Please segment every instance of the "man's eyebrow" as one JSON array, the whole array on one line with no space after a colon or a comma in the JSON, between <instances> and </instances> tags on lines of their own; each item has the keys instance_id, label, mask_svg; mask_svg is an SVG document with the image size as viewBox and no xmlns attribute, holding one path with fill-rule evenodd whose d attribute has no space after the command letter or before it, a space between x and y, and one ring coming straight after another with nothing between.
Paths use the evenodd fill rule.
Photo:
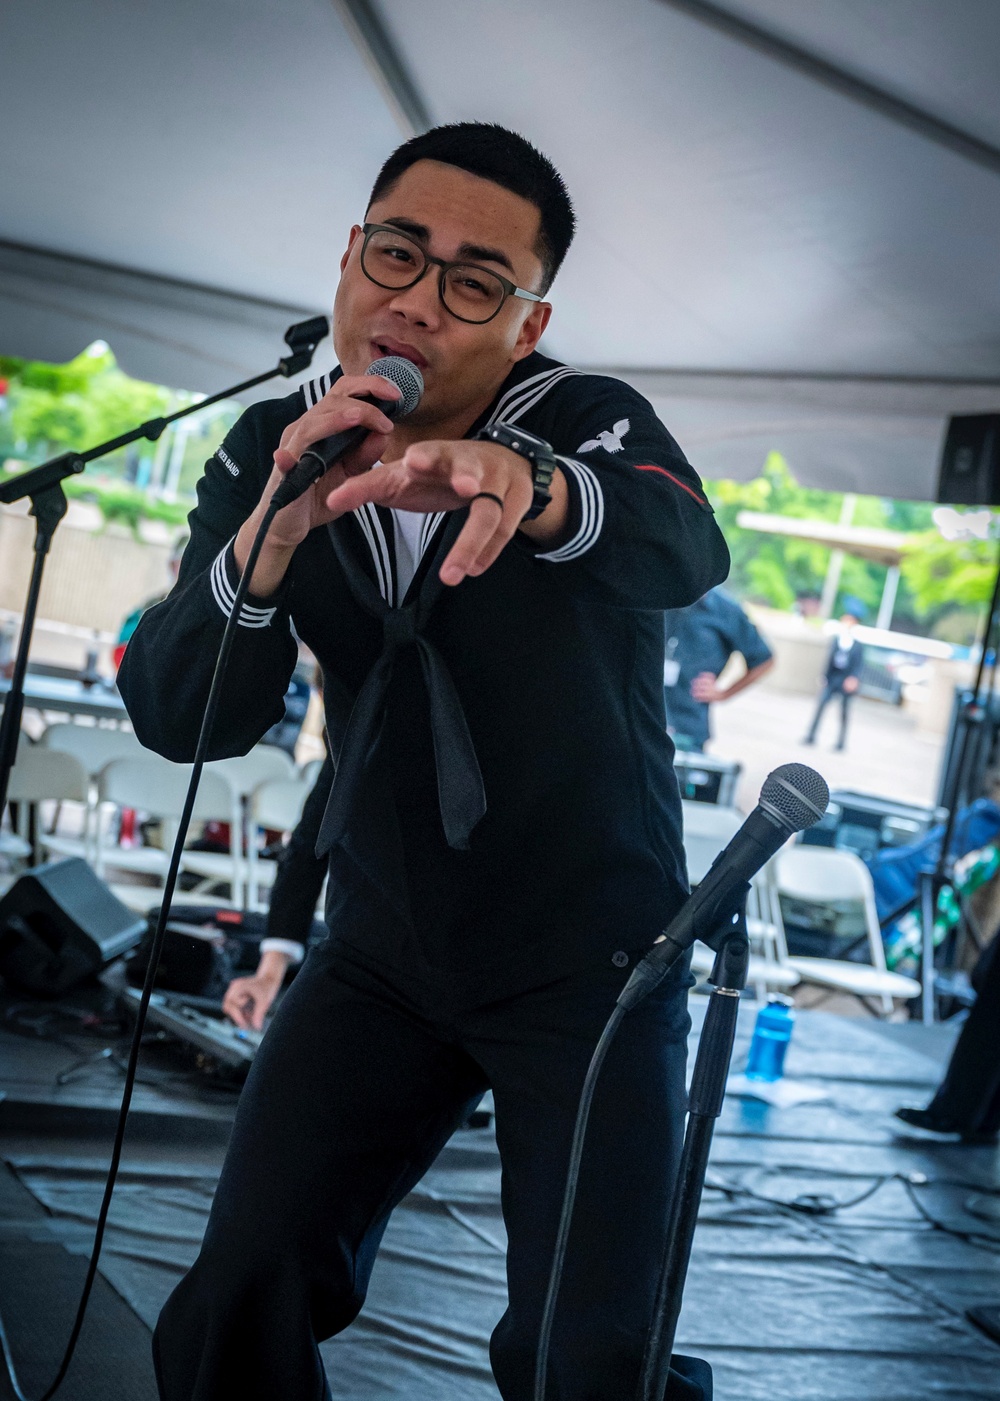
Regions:
<instances>
[{"instance_id":1,"label":"man's eyebrow","mask_svg":"<svg viewBox=\"0 0 1000 1401\"><path fill-rule=\"evenodd\" d=\"M466 243L461 245L459 252L463 258L470 258L477 261L490 261L495 262L513 272L513 266L509 258L501 250L473 244Z\"/></svg>"},{"instance_id":2,"label":"man's eyebrow","mask_svg":"<svg viewBox=\"0 0 1000 1401\"><path fill-rule=\"evenodd\" d=\"M427 227L405 217L390 217L383 220L383 224L396 227L423 242L429 242L430 232Z\"/></svg>"},{"instance_id":3,"label":"man's eyebrow","mask_svg":"<svg viewBox=\"0 0 1000 1401\"><path fill-rule=\"evenodd\" d=\"M502 250L470 243L463 243L458 250L459 256L481 262L492 261L513 272L513 266L509 258ZM382 221L387 225L396 227L423 243L430 242L430 229L418 222L402 216L389 217Z\"/></svg>"}]
</instances>

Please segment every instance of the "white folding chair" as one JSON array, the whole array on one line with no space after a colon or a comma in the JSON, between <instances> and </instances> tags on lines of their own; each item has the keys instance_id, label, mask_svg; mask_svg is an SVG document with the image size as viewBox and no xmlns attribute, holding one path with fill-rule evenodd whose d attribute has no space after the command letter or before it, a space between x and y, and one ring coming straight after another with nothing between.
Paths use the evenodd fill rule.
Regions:
<instances>
[{"instance_id":1,"label":"white folding chair","mask_svg":"<svg viewBox=\"0 0 1000 1401\"><path fill-rule=\"evenodd\" d=\"M800 982L800 974L789 964L784 946L783 930L773 922L766 891L766 878L762 872L751 881L751 890L747 902L747 930L750 947L747 977L747 984L753 986L758 1001L765 1003L770 992L777 991L787 992ZM715 955L707 945L697 941L692 950L692 970L700 974L708 974L713 967Z\"/></svg>"},{"instance_id":2,"label":"white folding chair","mask_svg":"<svg viewBox=\"0 0 1000 1401\"><path fill-rule=\"evenodd\" d=\"M86 805L88 798L88 779L81 762L71 755L46 749L36 744L22 743L19 747L8 787L7 802L19 804L18 832L4 835L1 849L5 855L23 859L30 855L31 847L27 840L30 806L49 800L59 803L70 801ZM39 837L41 844L50 845L44 837Z\"/></svg>"},{"instance_id":3,"label":"white folding chair","mask_svg":"<svg viewBox=\"0 0 1000 1401\"><path fill-rule=\"evenodd\" d=\"M140 756L112 761L101 772L98 785L100 802L137 810L162 821L163 848L144 846L124 848L108 843L105 822L98 823L95 859L96 872L103 878L108 868L154 878L162 891L178 821L182 814L191 772L190 766L175 764L145 751ZM195 821L231 821L233 809L233 795L230 786L220 774L204 771L202 775L192 814ZM150 887L121 885L114 890L127 903L139 909L149 905ZM227 879L234 885L238 879L238 857L230 861ZM185 871L188 856L185 852L180 869ZM178 892L175 898L180 903L186 897Z\"/></svg>"},{"instance_id":4,"label":"white folding chair","mask_svg":"<svg viewBox=\"0 0 1000 1401\"><path fill-rule=\"evenodd\" d=\"M299 822L305 802L314 787L300 776L265 781L251 796L249 808L248 877L248 908L255 910L265 909L268 902L260 900L260 888L273 886L277 863L273 861L260 861L258 850L258 829L291 832Z\"/></svg>"},{"instance_id":5,"label":"white folding chair","mask_svg":"<svg viewBox=\"0 0 1000 1401\"><path fill-rule=\"evenodd\" d=\"M231 895L234 903L243 908L246 898L246 884L248 869L248 806L251 794L268 780L288 778L295 775L295 763L286 751L276 746L259 744L245 755L212 761L205 765L205 771L219 774L231 788L233 804L230 819L230 853L192 851L185 854L185 869L204 877L202 889L224 881L231 882Z\"/></svg>"},{"instance_id":6,"label":"white folding chair","mask_svg":"<svg viewBox=\"0 0 1000 1401\"><path fill-rule=\"evenodd\" d=\"M320 771L325 763L325 758L314 758L301 765L298 771L301 778L312 788L318 779Z\"/></svg>"},{"instance_id":7,"label":"white folding chair","mask_svg":"<svg viewBox=\"0 0 1000 1401\"><path fill-rule=\"evenodd\" d=\"M682 804L683 818L683 842L687 860L688 874L692 885L697 885L703 879L715 858L721 852L743 824L744 817L736 808L684 800Z\"/></svg>"},{"instance_id":8,"label":"white folding chair","mask_svg":"<svg viewBox=\"0 0 1000 1401\"><path fill-rule=\"evenodd\" d=\"M82 835L78 837L55 833L45 835L42 840L47 852L63 856L80 856L89 861L93 859L98 817L98 775L107 764L119 758L131 757L146 752L133 732L119 727L110 728L74 723L60 722L47 727L38 741L45 748L74 756L82 765L89 779Z\"/></svg>"},{"instance_id":9,"label":"white folding chair","mask_svg":"<svg viewBox=\"0 0 1000 1401\"><path fill-rule=\"evenodd\" d=\"M803 981L825 989L827 993L838 991L855 996L871 1011L874 1000L884 1016L893 1012L893 999L908 1000L921 994L920 984L915 980L887 970L871 875L863 861L853 853L834 848L797 844L785 847L774 860L775 895L818 904L853 901L862 905L870 959L867 964L846 960L793 955L787 957L787 963L799 973ZM781 923L780 903L775 917Z\"/></svg>"},{"instance_id":10,"label":"white folding chair","mask_svg":"<svg viewBox=\"0 0 1000 1401\"><path fill-rule=\"evenodd\" d=\"M695 886L705 877L712 863L740 828L745 819L736 808L684 800L683 805L683 837L690 881ZM758 1000L765 1000L770 990L787 990L799 983L799 975L779 957L768 914L762 907L756 884L752 883L747 909L747 925L751 948L747 981L754 986ZM707 945L697 941L692 950L692 969L700 975L711 972L715 955Z\"/></svg>"}]
</instances>

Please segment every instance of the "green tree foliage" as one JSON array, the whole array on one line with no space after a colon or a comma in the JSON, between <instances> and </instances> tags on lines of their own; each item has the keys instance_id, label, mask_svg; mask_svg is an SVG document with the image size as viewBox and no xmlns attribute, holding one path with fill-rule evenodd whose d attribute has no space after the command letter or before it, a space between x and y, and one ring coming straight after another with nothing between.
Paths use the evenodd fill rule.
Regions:
<instances>
[{"instance_id":1,"label":"green tree foliage","mask_svg":"<svg viewBox=\"0 0 1000 1401\"><path fill-rule=\"evenodd\" d=\"M925 617L943 614L954 609L979 609L989 602L997 569L998 547L995 541L966 540L951 542L944 539L935 529L913 536L900 570L918 614Z\"/></svg>"},{"instance_id":2,"label":"green tree foliage","mask_svg":"<svg viewBox=\"0 0 1000 1401\"><path fill-rule=\"evenodd\" d=\"M13 458L19 469L70 448L83 450L132 430L148 419L163 416L197 401L194 395L129 378L118 366L113 353L103 342L97 342L72 360L61 365L0 356L0 381L7 381L6 402L0 398L0 473L5 459ZM142 439L95 462L82 477L72 479L65 488L69 495L86 497L100 506L106 517L135 525L139 518L182 519L184 512L173 505L174 485L181 497L191 497L205 461L237 418L240 406L227 400L196 414L154 441ZM170 500L159 500L146 488L155 474L162 497L165 476L171 488ZM179 444L183 458L178 465L174 451Z\"/></svg>"},{"instance_id":3,"label":"green tree foliage","mask_svg":"<svg viewBox=\"0 0 1000 1401\"><path fill-rule=\"evenodd\" d=\"M734 560L728 586L737 596L782 609L790 608L798 596L821 593L830 558L830 548L787 537L743 529L736 522L742 510L837 523L842 517L844 494L800 487L784 457L774 451L767 456L760 476L749 482L718 481L705 483ZM972 641L981 607L989 598L996 566L997 547L994 543L945 541L932 523L932 504L858 495L851 517L852 524L884 527L913 535L903 562L893 626L922 633L939 631L954 641ZM837 599L853 596L862 600L874 619L887 575L884 567L847 555L843 562Z\"/></svg>"},{"instance_id":4,"label":"green tree foliage","mask_svg":"<svg viewBox=\"0 0 1000 1401\"><path fill-rule=\"evenodd\" d=\"M63 366L0 356L0 378L8 379L8 440L12 438L17 448L31 458L43 458L53 452L70 448L83 449L127 431L147 419L167 413L191 397L180 396L162 387L131 379L118 368L113 353L99 341Z\"/></svg>"}]
</instances>

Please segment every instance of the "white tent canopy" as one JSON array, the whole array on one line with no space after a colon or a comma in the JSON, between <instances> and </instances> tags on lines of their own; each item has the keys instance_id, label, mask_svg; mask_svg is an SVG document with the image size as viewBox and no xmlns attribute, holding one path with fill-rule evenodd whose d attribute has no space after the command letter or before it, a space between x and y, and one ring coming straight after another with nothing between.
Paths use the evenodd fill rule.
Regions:
<instances>
[{"instance_id":1,"label":"white tent canopy","mask_svg":"<svg viewBox=\"0 0 1000 1401\"><path fill-rule=\"evenodd\" d=\"M492 118L523 131L561 167L577 204L581 232L553 291L555 310L545 349L571 363L619 372L648 394L703 475L754 476L769 449L783 450L801 481L913 498L932 496L944 423L948 413L1000 410L1000 281L995 274L1000 202L1000 7L991 0L724 0L553 0L542 6L522 0L212 0L9 0L0 16L0 352L62 361L101 336L132 374L209 392L276 362L285 325L331 303L346 232L361 216L375 170L399 138L429 122Z\"/></svg>"}]
</instances>

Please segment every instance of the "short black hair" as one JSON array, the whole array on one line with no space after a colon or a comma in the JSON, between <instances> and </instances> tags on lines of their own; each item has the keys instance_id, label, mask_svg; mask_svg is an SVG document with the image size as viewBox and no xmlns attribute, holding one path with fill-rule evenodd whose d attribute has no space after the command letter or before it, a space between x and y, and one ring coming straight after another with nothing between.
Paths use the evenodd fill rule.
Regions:
<instances>
[{"instance_id":1,"label":"short black hair","mask_svg":"<svg viewBox=\"0 0 1000 1401\"><path fill-rule=\"evenodd\" d=\"M398 147L383 164L371 192L369 206L390 191L402 174L420 160L433 160L448 164L493 182L534 204L540 212L540 227L536 251L543 265L543 292L547 292L569 248L575 229L575 214L565 183L551 162L521 135L494 123L466 122L438 126L418 135Z\"/></svg>"}]
</instances>

